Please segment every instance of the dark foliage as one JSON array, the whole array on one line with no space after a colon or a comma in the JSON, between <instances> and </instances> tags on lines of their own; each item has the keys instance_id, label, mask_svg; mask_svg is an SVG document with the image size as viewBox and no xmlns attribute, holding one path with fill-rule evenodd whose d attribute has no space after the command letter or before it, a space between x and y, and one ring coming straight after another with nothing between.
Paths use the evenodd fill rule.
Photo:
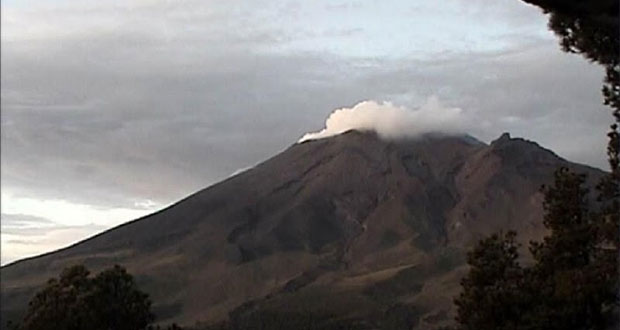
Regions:
<instances>
[{"instance_id":1,"label":"dark foliage","mask_svg":"<svg viewBox=\"0 0 620 330\"><path fill-rule=\"evenodd\" d=\"M542 187L545 195L543 205L545 212L543 223L551 232L541 243L533 242L530 249L537 263L538 270L546 275L550 272L585 267L590 263L597 242L595 228L592 223L593 219L589 211L587 198L588 190L583 187L585 180L585 175L572 173L566 168L562 168L555 172L555 184L551 187Z\"/></svg>"},{"instance_id":2,"label":"dark foliage","mask_svg":"<svg viewBox=\"0 0 620 330\"><path fill-rule=\"evenodd\" d=\"M522 0L528 3L538 6L545 12L549 14L549 28L559 37L561 46L564 51L581 54L588 59L604 66L606 71L606 76L603 88L605 103L613 108L616 121L620 120L620 39L619 35L620 23L619 17L620 11L618 0Z\"/></svg>"},{"instance_id":3,"label":"dark foliage","mask_svg":"<svg viewBox=\"0 0 620 330\"><path fill-rule=\"evenodd\" d=\"M545 195L544 206L545 212L544 223L550 234L541 242L532 242L530 248L534 261L533 266L522 268L517 261L519 257L514 232L494 235L479 242L473 251L468 254L468 262L471 268L469 273L462 281L462 293L456 300L458 329L476 330L493 329L538 329L543 330L564 329L605 329L615 322L614 310L617 306L618 272L617 256L618 238L610 233L609 228L617 225L617 213L614 219L610 219L609 208L617 207L617 184L612 192L604 192L600 186L607 186L611 174L599 186L599 200L604 204L601 211L592 211L588 199L588 190L584 188L585 176L573 173L564 167L556 171L554 186L542 188Z\"/></svg>"},{"instance_id":4,"label":"dark foliage","mask_svg":"<svg viewBox=\"0 0 620 330\"><path fill-rule=\"evenodd\" d=\"M603 199L607 199L606 212L612 219L607 219L616 224L615 229L608 233L613 233L614 240L618 242L618 215L620 211L618 204L618 186L620 182L619 156L620 146L619 130L620 120L620 2L616 0L524 0L524 2L538 6L549 15L549 28L559 37L561 48L567 52L580 54L589 60L602 65L605 69L606 75L602 90L605 105L611 106L615 122L608 133L608 155L612 175L599 185L599 190Z\"/></svg>"},{"instance_id":5,"label":"dark foliage","mask_svg":"<svg viewBox=\"0 0 620 330\"><path fill-rule=\"evenodd\" d=\"M135 330L146 329L148 324L155 318L150 312L151 302L147 295L138 289L131 275L123 268L117 265L112 268L103 271L93 278L90 273L82 264L64 269L58 279L54 278L49 280L44 288L40 290L30 302L23 322L14 328L22 330L54 329L59 330Z\"/></svg>"},{"instance_id":6,"label":"dark foliage","mask_svg":"<svg viewBox=\"0 0 620 330\"><path fill-rule=\"evenodd\" d=\"M515 240L516 232L507 232L493 235L479 242L475 249L468 253L467 260L471 268L469 273L461 282L463 290L459 297L454 300L457 307L457 321L462 325L460 329L475 330L491 330L508 328L518 323L521 316L519 308L520 289L523 276L523 270L518 262L518 245Z\"/></svg>"},{"instance_id":7,"label":"dark foliage","mask_svg":"<svg viewBox=\"0 0 620 330\"><path fill-rule=\"evenodd\" d=\"M554 187L545 188L545 213L544 224L552 232L540 243L532 243L530 250L536 262L529 274L528 282L531 287L533 298L531 305L535 311L530 312L533 329L603 329L610 320L609 309L615 301L615 286L617 278L617 265L615 260L607 257L611 242L600 231L606 217L604 213L589 211L587 199L587 190L583 187L586 177L571 172L566 169L556 171Z\"/></svg>"},{"instance_id":8,"label":"dark foliage","mask_svg":"<svg viewBox=\"0 0 620 330\"><path fill-rule=\"evenodd\" d=\"M606 212L617 225L620 208L617 201L618 197L618 187L620 180L619 158L620 142L619 133L620 117L620 1L614 0L521 0L539 7L549 15L549 27L559 38L562 49L567 52L580 54L589 60L602 65L605 69L606 75L602 90L605 105L611 106L615 122L608 133L608 154L612 175L604 182L599 185L600 194L609 201L616 200L606 204ZM612 232L618 242L618 226Z\"/></svg>"}]
</instances>

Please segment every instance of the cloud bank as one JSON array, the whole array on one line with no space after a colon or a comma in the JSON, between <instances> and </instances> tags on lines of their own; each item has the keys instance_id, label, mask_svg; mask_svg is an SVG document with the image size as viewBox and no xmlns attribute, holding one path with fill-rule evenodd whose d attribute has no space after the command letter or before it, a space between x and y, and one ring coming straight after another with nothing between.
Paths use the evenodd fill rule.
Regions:
<instances>
[{"instance_id":1,"label":"cloud bank","mask_svg":"<svg viewBox=\"0 0 620 330\"><path fill-rule=\"evenodd\" d=\"M536 141L568 159L607 168L605 149L610 112L602 106L600 85L605 72L580 56L563 53L538 8L516 1L447 1L357 1L351 5L333 5L333 1L177 1L157 0L125 2L84 0L77 1L2 1L1 109L0 172L3 194L13 196L11 201L2 200L3 213L41 216L64 226L110 226L164 206L227 177L237 169L257 163L281 151L306 132L318 129L332 110L364 100L390 100L413 111L432 94L446 103L464 108L467 124L455 123L480 140L488 142L507 131ZM94 233L94 229L64 234L68 240L40 240L41 244L19 245L16 241L32 241L31 231L14 227L15 236L4 235L8 222L2 218L2 262L55 249ZM40 226L51 234L58 235L57 226Z\"/></svg>"},{"instance_id":2,"label":"cloud bank","mask_svg":"<svg viewBox=\"0 0 620 330\"><path fill-rule=\"evenodd\" d=\"M387 102L379 102L371 100L361 102L350 108L338 108L329 115L322 130L305 134L298 142L324 138L343 133L349 130L374 131L381 137L388 139L408 137L415 137L432 132L452 134L463 133L467 131L465 126L466 120L463 109L455 107L447 107L441 104L437 96L430 96L422 106L416 109L410 109Z\"/></svg>"}]
</instances>

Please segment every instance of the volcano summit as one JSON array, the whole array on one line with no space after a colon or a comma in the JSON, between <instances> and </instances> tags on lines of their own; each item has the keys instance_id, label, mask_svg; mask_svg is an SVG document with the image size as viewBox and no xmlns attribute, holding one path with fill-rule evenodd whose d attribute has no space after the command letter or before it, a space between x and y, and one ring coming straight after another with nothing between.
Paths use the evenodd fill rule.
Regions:
<instances>
[{"instance_id":1,"label":"volcano summit","mask_svg":"<svg viewBox=\"0 0 620 330\"><path fill-rule=\"evenodd\" d=\"M330 137L294 144L283 152L253 168L200 191L161 211L114 228L64 249L13 263L2 268L2 321L18 318L35 290L66 266L81 262L94 271L120 263L136 276L139 286L151 295L158 321L191 325L198 321L208 324L223 322L239 323L258 317L293 319L295 315L312 318L327 325L347 322L361 328L394 326L426 328L450 323L453 313L452 299L459 291L459 280L466 270L464 254L479 238L499 230L516 229L522 242L543 237L541 185L551 182L555 168L565 166L586 174L593 180L603 174L599 170L569 162L532 142L505 134L488 145L466 135L427 134L419 137L386 140L371 132L350 131Z\"/></svg>"}]
</instances>

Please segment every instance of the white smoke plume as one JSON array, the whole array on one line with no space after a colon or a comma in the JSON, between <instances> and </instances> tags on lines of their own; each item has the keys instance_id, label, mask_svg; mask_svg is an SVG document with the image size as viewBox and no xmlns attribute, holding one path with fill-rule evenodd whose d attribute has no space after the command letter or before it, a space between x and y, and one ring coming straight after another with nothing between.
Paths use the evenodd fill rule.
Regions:
<instances>
[{"instance_id":1,"label":"white smoke plume","mask_svg":"<svg viewBox=\"0 0 620 330\"><path fill-rule=\"evenodd\" d=\"M342 108L334 110L325 121L325 128L317 132L306 133L298 142L300 143L309 140L319 139L343 133L349 130L375 131L380 137L389 139L419 136L423 134L433 132L451 134L463 133L465 119L461 108L443 107L436 96L432 96L427 99L426 103L417 109L410 109L400 106L396 106L389 102L363 101L350 108Z\"/></svg>"}]
</instances>

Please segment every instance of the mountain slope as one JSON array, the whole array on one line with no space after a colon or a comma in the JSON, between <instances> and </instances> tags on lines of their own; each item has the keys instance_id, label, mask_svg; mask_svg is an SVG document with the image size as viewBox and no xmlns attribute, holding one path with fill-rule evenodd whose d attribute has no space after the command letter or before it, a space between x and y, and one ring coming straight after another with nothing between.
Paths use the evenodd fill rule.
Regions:
<instances>
[{"instance_id":1,"label":"mountain slope","mask_svg":"<svg viewBox=\"0 0 620 330\"><path fill-rule=\"evenodd\" d=\"M383 141L374 134L351 131L334 137L297 144L254 168L203 190L162 211L115 228L63 250L14 263L1 269L2 321L17 317L36 288L67 265L84 262L93 271L119 262L136 275L140 285L151 294L159 319L191 324L198 320L210 323L226 320L251 320L255 315L278 314L315 315L322 320L356 320L368 326L390 322L421 327L445 323L452 313L451 300L458 290L458 280L465 270L463 254L478 238L501 229L517 229L523 242L542 237L540 185L550 182L557 166L569 166L594 178L602 173L589 167L570 163L534 143L504 135L489 145L461 136L428 135L417 139Z\"/></svg>"}]
</instances>

